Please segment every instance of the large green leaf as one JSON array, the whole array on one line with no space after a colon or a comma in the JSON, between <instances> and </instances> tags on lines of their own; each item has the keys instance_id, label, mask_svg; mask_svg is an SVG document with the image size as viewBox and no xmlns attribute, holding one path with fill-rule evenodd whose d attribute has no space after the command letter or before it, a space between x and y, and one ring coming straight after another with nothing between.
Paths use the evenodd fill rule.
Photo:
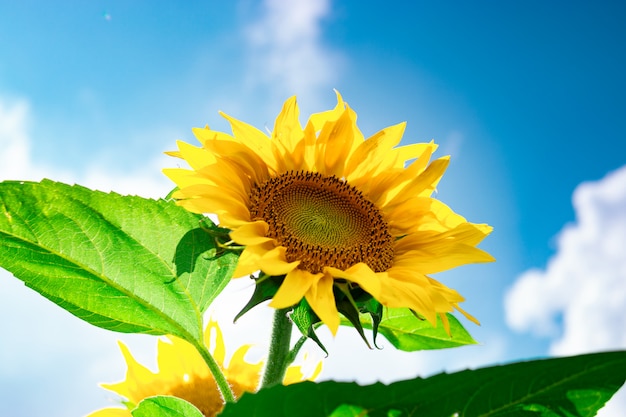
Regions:
<instances>
[{"instance_id":1,"label":"large green leaf","mask_svg":"<svg viewBox=\"0 0 626 417\"><path fill-rule=\"evenodd\" d=\"M439 317L437 326L433 327L428 321L418 318L407 308L385 308L382 319L378 326L378 333L384 335L394 347L400 350L409 351L440 349L476 344L476 342L458 320L452 314L447 314L450 327L450 336L445 329ZM371 316L361 313L361 322L364 328L372 329L373 324ZM351 326L348 320L342 319L341 325Z\"/></svg>"},{"instance_id":2,"label":"large green leaf","mask_svg":"<svg viewBox=\"0 0 626 417\"><path fill-rule=\"evenodd\" d=\"M592 417L619 388L626 378L626 351L621 351L523 362L449 374L441 374L425 379L418 378L386 385L379 383L363 387L355 383L341 383L330 381L320 383L306 382L288 386L275 386L254 394L244 394L237 403L227 405L220 417L248 416L263 417L319 416L340 415L351 410L365 409L368 417L377 417L390 415L413 416L501 417L505 416L580 417Z\"/></svg>"},{"instance_id":3,"label":"large green leaf","mask_svg":"<svg viewBox=\"0 0 626 417\"><path fill-rule=\"evenodd\" d=\"M40 183L8 181L0 184L0 266L11 272L27 285L78 317L97 326L121 332L140 332L154 334L174 334L189 340L201 340L202 313L228 282L237 257L230 253L216 257L215 237L204 229L205 220L202 216L190 213L170 201L146 199L134 196L121 196L45 180Z\"/></svg>"},{"instance_id":4,"label":"large green leaf","mask_svg":"<svg viewBox=\"0 0 626 417\"><path fill-rule=\"evenodd\" d=\"M133 417L203 417L203 414L192 404L180 398L169 396L156 396L152 397L149 397L141 401L135 409L133 409L131 413Z\"/></svg>"}]
</instances>

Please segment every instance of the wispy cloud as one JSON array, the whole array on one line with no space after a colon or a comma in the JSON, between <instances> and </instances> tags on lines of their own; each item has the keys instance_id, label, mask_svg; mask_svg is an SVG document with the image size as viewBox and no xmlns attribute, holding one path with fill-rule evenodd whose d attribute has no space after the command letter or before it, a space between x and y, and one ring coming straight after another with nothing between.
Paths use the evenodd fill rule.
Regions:
<instances>
[{"instance_id":1,"label":"wispy cloud","mask_svg":"<svg viewBox=\"0 0 626 417\"><path fill-rule=\"evenodd\" d=\"M250 56L250 63L248 69L248 79L254 85L269 86L274 94L283 97L295 94L315 97L314 90L321 88L326 92L333 88L342 66L343 57L339 52L332 50L323 43L322 22L330 15L331 5L329 0L312 1L306 0L283 1L279 0L265 0L263 4L261 17L246 27L245 34Z\"/></svg>"},{"instance_id":2,"label":"wispy cloud","mask_svg":"<svg viewBox=\"0 0 626 417\"><path fill-rule=\"evenodd\" d=\"M31 160L31 145L27 127L30 117L30 105L28 101L24 99L10 100L0 98L0 179L35 179L41 177L43 173L41 168L33 164Z\"/></svg>"},{"instance_id":3,"label":"wispy cloud","mask_svg":"<svg viewBox=\"0 0 626 417\"><path fill-rule=\"evenodd\" d=\"M9 100L0 97L0 180L28 180L37 181L47 178L68 183L78 183L85 186L104 191L115 191L122 194L133 194L155 198L164 196L172 186L160 171L163 166L172 165L172 161L166 161L166 157L157 152L154 157L142 165L131 170L116 169L102 162L99 155L94 157L85 172L78 172L72 167L60 167L49 161L37 162L33 159L32 142L28 127L34 122L29 101L24 98Z\"/></svg>"}]
</instances>

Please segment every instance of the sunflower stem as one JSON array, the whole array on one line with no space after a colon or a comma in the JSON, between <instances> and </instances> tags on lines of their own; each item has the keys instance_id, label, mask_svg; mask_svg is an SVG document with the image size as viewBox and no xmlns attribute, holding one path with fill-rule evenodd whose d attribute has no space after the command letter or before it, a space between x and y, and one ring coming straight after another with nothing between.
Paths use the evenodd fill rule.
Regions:
<instances>
[{"instance_id":1,"label":"sunflower stem","mask_svg":"<svg viewBox=\"0 0 626 417\"><path fill-rule=\"evenodd\" d=\"M204 344L205 343L197 342L194 345L203 358L215 380L219 390L225 402L228 403L235 402L236 399L230 385L217 362L215 360Z\"/></svg>"},{"instance_id":2,"label":"sunflower stem","mask_svg":"<svg viewBox=\"0 0 626 417\"><path fill-rule=\"evenodd\" d=\"M282 383L287 368L289 364L290 354L290 345L292 329L293 328L291 320L287 315L288 309L278 309L275 311L272 332L271 341L268 358L262 382L262 388L265 388Z\"/></svg>"}]
</instances>

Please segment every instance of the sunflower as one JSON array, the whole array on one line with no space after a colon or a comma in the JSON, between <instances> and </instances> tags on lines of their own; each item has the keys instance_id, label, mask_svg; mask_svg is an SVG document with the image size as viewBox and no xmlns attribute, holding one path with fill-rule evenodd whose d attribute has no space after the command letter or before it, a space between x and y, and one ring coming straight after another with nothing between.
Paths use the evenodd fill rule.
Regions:
<instances>
[{"instance_id":1,"label":"sunflower","mask_svg":"<svg viewBox=\"0 0 626 417\"><path fill-rule=\"evenodd\" d=\"M437 146L432 142L399 146L405 127L404 123L388 127L366 139L357 126L355 113L337 92L337 104L334 109L312 115L302 129L295 96L286 101L270 135L221 112L231 125L232 135L204 127L192 130L202 146L198 147L179 141L178 150L168 154L184 159L192 169L167 169L163 172L180 188L173 196L180 205L195 213L216 213L221 227L229 229L232 241L245 247L239 259L234 277L247 276L259 271L265 276L285 276L269 306L279 309L290 307L305 299L314 312L335 334L340 323L333 287L347 283L363 290L385 306L411 309L436 325L438 315L449 332L449 327L445 313L457 310L474 322L479 323L458 306L465 298L428 275L465 264L494 261L491 256L475 246L493 230L489 225L470 223L432 195L450 161L448 156L429 162Z\"/></svg>"},{"instance_id":2,"label":"sunflower","mask_svg":"<svg viewBox=\"0 0 626 417\"><path fill-rule=\"evenodd\" d=\"M157 395L169 395L179 397L193 404L207 417L215 416L224 406L221 395L207 365L194 347L184 340L171 336L158 340L157 353L158 373L153 372L135 360L127 346L118 342L127 365L126 379L122 382L110 384L100 384L103 388L113 391L125 398L126 408L107 408L91 413L86 417L130 417L132 409L143 399ZM222 333L216 322L211 321L205 330L204 337L206 345L212 347L212 354L222 369L236 397L246 392L254 392L258 389L263 362L252 364L245 361L244 358L250 349L250 345L241 346L231 357L228 366L225 366L225 348ZM285 384L314 379L321 370L321 361L312 372L306 376L300 366L292 366L288 368L284 380Z\"/></svg>"}]
</instances>

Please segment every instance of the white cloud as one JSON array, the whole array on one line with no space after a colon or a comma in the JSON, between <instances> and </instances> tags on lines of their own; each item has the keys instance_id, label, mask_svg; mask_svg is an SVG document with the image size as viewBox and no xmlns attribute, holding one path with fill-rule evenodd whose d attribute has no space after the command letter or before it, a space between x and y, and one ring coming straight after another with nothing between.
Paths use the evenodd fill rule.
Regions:
<instances>
[{"instance_id":1,"label":"white cloud","mask_svg":"<svg viewBox=\"0 0 626 417\"><path fill-rule=\"evenodd\" d=\"M29 105L27 101L22 99L12 102L0 99L0 179L5 178L23 178L33 174L33 169L38 170L30 162L30 143L26 127L29 119Z\"/></svg>"},{"instance_id":2,"label":"white cloud","mask_svg":"<svg viewBox=\"0 0 626 417\"><path fill-rule=\"evenodd\" d=\"M113 171L109 169L104 165L99 164L91 167L85 172L81 181L81 185L103 191L114 191L123 195L139 195L144 197L157 198L164 197L175 186L161 173L162 167L176 166L171 157L163 156L159 155L148 161L132 171L128 172Z\"/></svg>"},{"instance_id":3,"label":"white cloud","mask_svg":"<svg viewBox=\"0 0 626 417\"><path fill-rule=\"evenodd\" d=\"M574 205L577 215L577 223L566 226L558 236L556 253L549 261L546 270L530 270L521 275L506 297L507 323L517 331L531 331L541 335L548 335L554 339L550 348L552 354L563 355L626 347L626 257L623 252L626 245L626 165L599 181L580 184L574 194Z\"/></svg>"},{"instance_id":4,"label":"white cloud","mask_svg":"<svg viewBox=\"0 0 626 417\"><path fill-rule=\"evenodd\" d=\"M0 97L0 180L24 180L39 181L44 178L69 183L77 183L95 189L106 191L115 191L122 194L133 194L155 198L164 196L173 186L161 172L162 167L173 165L171 161L166 161L166 157L160 153L150 159L145 163L131 171L111 169L109 165L98 160L98 155L92 162L86 172L73 171L71 166L61 168L48 162L41 163L34 161L31 151L31 140L28 127L32 120L29 102L25 98L9 101Z\"/></svg>"},{"instance_id":5,"label":"white cloud","mask_svg":"<svg viewBox=\"0 0 626 417\"><path fill-rule=\"evenodd\" d=\"M580 184L575 191L573 199L577 217L576 223L566 226L558 236L556 253L549 261L545 270L530 270L522 274L508 293L505 300L507 322L514 329L551 337L550 353L554 355L571 355L587 352L626 348L626 257L623 252L626 247L626 165L599 181ZM626 415L626 390L622 389L598 415L605 417Z\"/></svg>"},{"instance_id":6,"label":"white cloud","mask_svg":"<svg viewBox=\"0 0 626 417\"><path fill-rule=\"evenodd\" d=\"M330 89L336 80L342 64L342 58L340 54L325 47L322 42L322 20L330 14L330 0L315 1L303 0L286 1L278 0L266 0L263 4L262 17L246 28L245 33L251 55L248 76L252 84L261 84L270 86L276 95L283 96L295 94L302 95L309 94L317 88Z\"/></svg>"}]
</instances>

